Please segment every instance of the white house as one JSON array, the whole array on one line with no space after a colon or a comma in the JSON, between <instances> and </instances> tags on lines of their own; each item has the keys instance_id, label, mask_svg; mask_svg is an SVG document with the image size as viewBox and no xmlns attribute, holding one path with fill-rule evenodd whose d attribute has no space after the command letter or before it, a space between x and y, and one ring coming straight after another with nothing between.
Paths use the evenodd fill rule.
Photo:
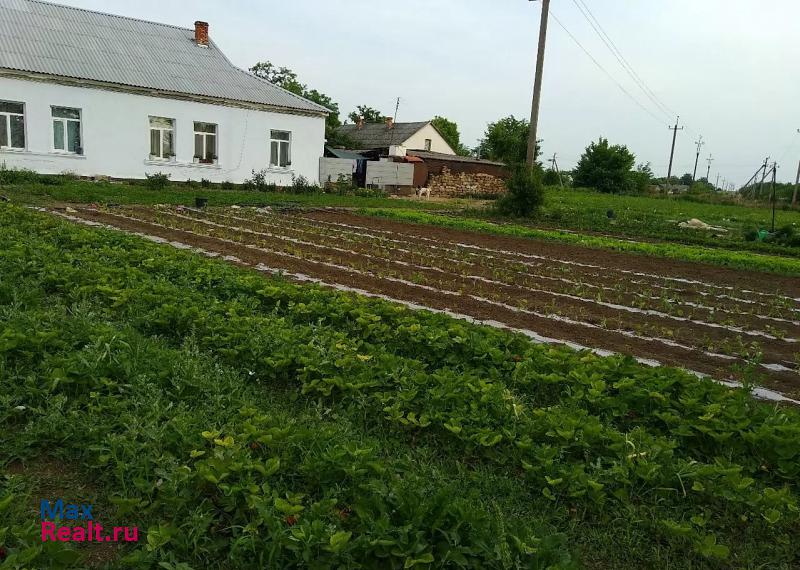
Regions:
<instances>
[{"instance_id":1,"label":"white house","mask_svg":"<svg viewBox=\"0 0 800 570\"><path fill-rule=\"evenodd\" d=\"M174 180L200 180L241 182L255 170L267 169L270 181L283 185L291 183L293 174L316 182L325 139L325 108L260 79L234 66L208 37L208 23L196 22L194 30L31 0L0 0L0 164L54 174L68 171L85 176L103 175L122 178L143 178L146 173L164 172Z\"/></svg>"},{"instance_id":2,"label":"white house","mask_svg":"<svg viewBox=\"0 0 800 570\"><path fill-rule=\"evenodd\" d=\"M398 145L410 149L435 152L443 154L456 155L454 150L430 121L397 123L391 118L387 118L385 123L367 123L360 121L355 124L347 124L339 127L338 132L347 136L357 143L362 150L382 148L387 148Z\"/></svg>"}]
</instances>

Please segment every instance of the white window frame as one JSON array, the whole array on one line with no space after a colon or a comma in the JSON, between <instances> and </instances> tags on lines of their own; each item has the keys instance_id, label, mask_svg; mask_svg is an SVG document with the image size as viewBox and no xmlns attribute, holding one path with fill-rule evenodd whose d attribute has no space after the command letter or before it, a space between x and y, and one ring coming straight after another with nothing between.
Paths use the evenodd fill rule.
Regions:
<instances>
[{"instance_id":1,"label":"white window frame","mask_svg":"<svg viewBox=\"0 0 800 570\"><path fill-rule=\"evenodd\" d=\"M9 145L0 146L0 149L5 150L26 150L28 141L27 130L27 123L25 119L26 107L24 102L2 100L1 103L6 103L22 105L23 110L22 114L3 111L0 111L0 117L2 117L2 124L0 124L0 128L6 129L6 139ZM12 146L11 131L11 117L21 116L23 120L23 128L24 146L20 147Z\"/></svg>"},{"instance_id":2,"label":"white window frame","mask_svg":"<svg viewBox=\"0 0 800 570\"><path fill-rule=\"evenodd\" d=\"M151 147L149 157L152 160L171 161L175 160L176 152L176 120L173 118L154 116L148 116L148 123L149 129L148 134L152 137L152 131L159 131L159 154L155 156L152 152L152 145ZM164 146L165 132L172 132L172 152L171 156L164 156ZM151 122L152 119L158 119L169 120L171 123L171 127L167 128L163 127L154 127ZM149 145L152 143L151 138L147 140Z\"/></svg>"},{"instance_id":3,"label":"white window frame","mask_svg":"<svg viewBox=\"0 0 800 570\"><path fill-rule=\"evenodd\" d=\"M80 156L84 155L84 137L82 128L83 114L81 108L68 107L61 105L53 105L51 108L51 140L52 152L62 154L76 155ZM77 122L80 142L80 147L81 152L71 151L68 150L68 122ZM63 137L64 149L56 148L54 144L55 132L54 122L58 121L63 123ZM57 117L53 116L54 110L57 108L70 109L78 112L79 118L75 119Z\"/></svg>"},{"instance_id":4,"label":"white window frame","mask_svg":"<svg viewBox=\"0 0 800 570\"><path fill-rule=\"evenodd\" d=\"M213 136L215 143L215 153L212 157L212 161L210 164L218 164L219 160L219 124L205 121L193 121L193 130L194 134L193 139L193 146L195 145L197 135L202 136L203 144L203 152L201 157L192 159L196 160L202 164L208 164L210 163L203 163L202 160L207 160L208 140L208 136ZM208 125L214 125L214 133L197 130L197 124ZM193 151L196 153L196 147ZM194 157L198 157L195 153Z\"/></svg>"},{"instance_id":5,"label":"white window frame","mask_svg":"<svg viewBox=\"0 0 800 570\"><path fill-rule=\"evenodd\" d=\"M275 129L270 129L269 165L271 169L276 169L287 170L291 169L292 163L292 132L290 131ZM278 164L272 164L272 147L276 142L278 145ZM281 147L285 144L286 146L286 166L280 166ZM288 134L288 140L273 138L273 133L283 133Z\"/></svg>"}]
</instances>

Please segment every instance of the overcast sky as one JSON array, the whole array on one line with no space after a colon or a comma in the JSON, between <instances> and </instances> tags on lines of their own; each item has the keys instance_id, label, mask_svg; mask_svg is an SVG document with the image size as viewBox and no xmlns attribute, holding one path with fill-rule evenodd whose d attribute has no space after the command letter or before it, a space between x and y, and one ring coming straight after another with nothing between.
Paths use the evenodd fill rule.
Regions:
<instances>
[{"instance_id":1,"label":"overcast sky","mask_svg":"<svg viewBox=\"0 0 800 570\"><path fill-rule=\"evenodd\" d=\"M572 168L588 142L602 136L631 148L639 162L651 162L656 175L666 175L671 135L667 127L678 112L687 129L679 131L674 170L677 175L693 170L698 135L705 138L698 175L705 175L707 155L713 154L712 183L718 174L741 185L768 154L780 163L779 179L794 181L800 152L800 0L584 0L602 27L659 103L653 102L623 69L578 9L575 0L552 0L539 133L546 157L558 152L561 168ZM510 114L529 117L541 3L522 0L403 0L398 2L366 0L170 0L60 0L70 5L189 27L198 19L209 21L211 37L235 64L245 69L262 59L293 69L306 84L332 96L346 116L356 105L367 104L389 115L400 96L399 121L427 120L438 114L458 122L464 143L472 147L483 134L487 123ZM601 71L555 20L564 25L607 72ZM639 103L625 95L614 79Z\"/></svg>"}]
</instances>

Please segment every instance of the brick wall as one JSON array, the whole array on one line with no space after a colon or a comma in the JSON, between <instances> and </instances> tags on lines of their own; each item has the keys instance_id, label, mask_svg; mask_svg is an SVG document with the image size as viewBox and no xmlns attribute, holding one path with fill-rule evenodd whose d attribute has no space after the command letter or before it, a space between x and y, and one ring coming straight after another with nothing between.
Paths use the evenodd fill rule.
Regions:
<instances>
[{"instance_id":1,"label":"brick wall","mask_svg":"<svg viewBox=\"0 0 800 570\"><path fill-rule=\"evenodd\" d=\"M501 194L506 191L505 181L492 175L483 173L453 173L445 166L440 174L431 174L428 185L433 196L444 197L459 197L473 195Z\"/></svg>"}]
</instances>

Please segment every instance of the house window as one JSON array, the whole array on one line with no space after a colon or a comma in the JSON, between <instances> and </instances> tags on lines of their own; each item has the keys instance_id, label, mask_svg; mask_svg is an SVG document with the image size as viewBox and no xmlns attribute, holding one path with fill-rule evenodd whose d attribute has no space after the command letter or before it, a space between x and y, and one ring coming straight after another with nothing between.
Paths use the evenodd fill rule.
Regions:
<instances>
[{"instance_id":1,"label":"house window","mask_svg":"<svg viewBox=\"0 0 800 570\"><path fill-rule=\"evenodd\" d=\"M80 109L76 109L63 107L52 107L53 131L53 150L77 154L83 154L81 139L81 113Z\"/></svg>"},{"instance_id":2,"label":"house window","mask_svg":"<svg viewBox=\"0 0 800 570\"><path fill-rule=\"evenodd\" d=\"M431 149L432 144L432 140L430 139L425 139L424 144L424 150L426 151L430 151Z\"/></svg>"},{"instance_id":3,"label":"house window","mask_svg":"<svg viewBox=\"0 0 800 570\"><path fill-rule=\"evenodd\" d=\"M195 122L194 125L195 147L195 160L205 164L212 164L216 162L217 158L217 125L209 123Z\"/></svg>"},{"instance_id":4,"label":"house window","mask_svg":"<svg viewBox=\"0 0 800 570\"><path fill-rule=\"evenodd\" d=\"M291 166L291 132L285 131L271 130L270 167L286 168Z\"/></svg>"},{"instance_id":5,"label":"house window","mask_svg":"<svg viewBox=\"0 0 800 570\"><path fill-rule=\"evenodd\" d=\"M25 143L24 104L12 102L0 101L0 148L4 148L25 149Z\"/></svg>"},{"instance_id":6,"label":"house window","mask_svg":"<svg viewBox=\"0 0 800 570\"><path fill-rule=\"evenodd\" d=\"M175 156L174 145L174 119L150 116L149 118L150 132L150 155L151 159L171 159Z\"/></svg>"}]
</instances>

